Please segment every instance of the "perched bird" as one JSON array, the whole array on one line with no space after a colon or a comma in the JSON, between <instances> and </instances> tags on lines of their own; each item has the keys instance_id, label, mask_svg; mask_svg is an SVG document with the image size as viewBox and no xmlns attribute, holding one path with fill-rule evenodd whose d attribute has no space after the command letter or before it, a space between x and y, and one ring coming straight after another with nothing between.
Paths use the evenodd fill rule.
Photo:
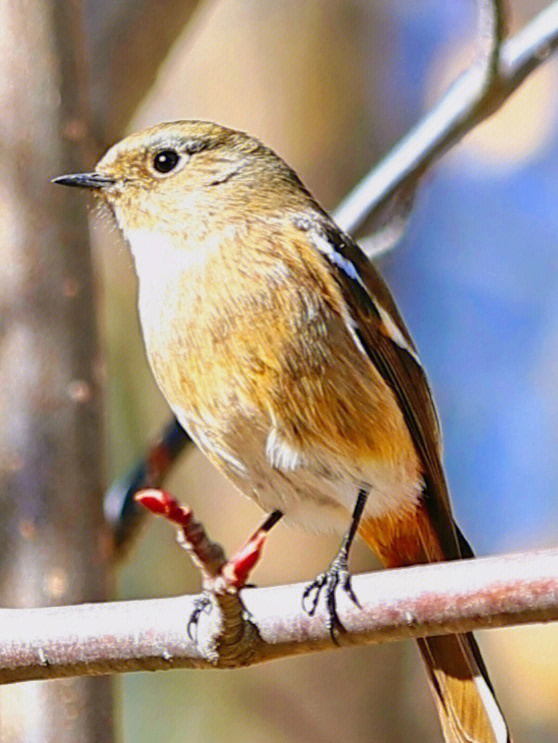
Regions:
<instances>
[{"instance_id":1,"label":"perched bird","mask_svg":"<svg viewBox=\"0 0 558 743\"><path fill-rule=\"evenodd\" d=\"M61 176L56 183L94 189L109 205L132 252L139 281L139 312L147 353L156 380L177 418L208 458L239 488L271 515L318 531L335 530L345 535L331 567L305 591L313 611L323 588L332 621L336 625L335 591L339 583L352 595L347 562L350 546L357 532L388 568L472 556L472 551L454 523L442 464L439 426L428 383L414 344L383 280L352 239L335 224L282 159L253 137L209 122L182 121L160 124L128 137L108 150L92 173ZM507 743L511 738L472 634L424 638L417 641L428 672L446 740L452 743Z\"/></svg>"}]
</instances>

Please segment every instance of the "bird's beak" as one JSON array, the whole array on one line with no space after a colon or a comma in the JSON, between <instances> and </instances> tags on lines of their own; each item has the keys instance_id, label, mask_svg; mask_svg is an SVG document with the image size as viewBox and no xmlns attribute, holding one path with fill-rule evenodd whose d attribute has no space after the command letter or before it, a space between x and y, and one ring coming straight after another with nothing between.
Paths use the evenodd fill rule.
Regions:
<instances>
[{"instance_id":1,"label":"bird's beak","mask_svg":"<svg viewBox=\"0 0 558 743\"><path fill-rule=\"evenodd\" d=\"M99 189L115 184L116 180L107 176L94 172L90 173L83 173L64 175L52 179L52 183L69 186L83 188Z\"/></svg>"}]
</instances>

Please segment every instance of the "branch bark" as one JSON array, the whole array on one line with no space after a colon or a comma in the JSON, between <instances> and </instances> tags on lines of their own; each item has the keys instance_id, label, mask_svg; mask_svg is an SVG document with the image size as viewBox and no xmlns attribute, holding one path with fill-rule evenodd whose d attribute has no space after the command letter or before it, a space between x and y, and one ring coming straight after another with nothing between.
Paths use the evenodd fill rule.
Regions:
<instances>
[{"instance_id":1,"label":"branch bark","mask_svg":"<svg viewBox=\"0 0 558 743\"><path fill-rule=\"evenodd\" d=\"M242 597L248 615L233 651L220 647L220 638L224 633L215 609L204 617L197 642L189 638L185 627L195 606L196 596L26 610L0 610L0 683L143 670L164 670L174 668L227 668L251 665L284 657L333 648L323 614L310 617L301 610L302 584L242 591ZM341 636L340 645L370 644L433 635L556 620L558 616L558 549L385 571L354 577L353 586L363 609L340 599L341 618L347 633Z\"/></svg>"}]
</instances>

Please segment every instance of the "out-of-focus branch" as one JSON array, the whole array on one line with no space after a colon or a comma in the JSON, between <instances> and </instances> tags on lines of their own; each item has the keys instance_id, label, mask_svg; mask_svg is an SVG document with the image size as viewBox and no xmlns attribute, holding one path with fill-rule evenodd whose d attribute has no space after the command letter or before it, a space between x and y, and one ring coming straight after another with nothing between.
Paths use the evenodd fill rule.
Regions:
<instances>
[{"instance_id":1,"label":"out-of-focus branch","mask_svg":"<svg viewBox=\"0 0 558 743\"><path fill-rule=\"evenodd\" d=\"M479 11L479 24L480 56L479 63L484 69L485 85L488 86L497 73L502 42L507 29L507 0L477 0Z\"/></svg>"},{"instance_id":2,"label":"out-of-focus branch","mask_svg":"<svg viewBox=\"0 0 558 743\"><path fill-rule=\"evenodd\" d=\"M482 60L463 73L438 103L344 199L335 212L335 218L346 231L354 233L380 211L384 205L400 191L411 192L423 174L443 154L482 121L497 111L529 74L548 58L558 45L558 2L553 3L513 37L501 43L505 15L501 3L481 2L481 38L492 38L492 44L483 44Z\"/></svg>"},{"instance_id":3,"label":"out-of-focus branch","mask_svg":"<svg viewBox=\"0 0 558 743\"><path fill-rule=\"evenodd\" d=\"M141 460L110 487L105 495L103 503L105 517L108 525L112 532L115 551L119 557L123 557L137 533L147 513L146 509L139 506L134 497L139 490L161 487L167 473L186 446L190 443L190 439L174 416L160 433L152 442Z\"/></svg>"},{"instance_id":4,"label":"out-of-focus branch","mask_svg":"<svg viewBox=\"0 0 558 743\"><path fill-rule=\"evenodd\" d=\"M101 3L96 0L85 0L86 37L90 42L89 52L91 63L91 106L95 116L94 131L100 150L122 137L128 121L158 74L159 69L171 46L181 33L198 3L196 0L113 0L109 3Z\"/></svg>"},{"instance_id":5,"label":"out-of-focus branch","mask_svg":"<svg viewBox=\"0 0 558 743\"><path fill-rule=\"evenodd\" d=\"M340 598L340 615L347 632L340 637L340 645L368 644L425 636L554 620L558 619L558 550L544 551L392 570L354 577L353 586L363 609L358 608ZM195 597L175 598L25 610L0 610L0 682L7 683L18 681L141 670L221 667L217 637L196 643L187 636L186 624L195 606ZM226 667L244 666L293 655L333 648L323 613L310 618L301 609L302 584L269 588L243 590L242 598L255 631L242 634L247 642L239 643L236 665L228 647ZM218 626L211 614L200 619L207 625Z\"/></svg>"}]
</instances>

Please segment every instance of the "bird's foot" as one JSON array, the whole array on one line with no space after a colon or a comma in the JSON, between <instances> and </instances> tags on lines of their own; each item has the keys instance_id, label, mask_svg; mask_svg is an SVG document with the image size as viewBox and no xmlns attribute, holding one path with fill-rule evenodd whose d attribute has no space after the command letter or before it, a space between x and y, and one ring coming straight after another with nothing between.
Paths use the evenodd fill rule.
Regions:
<instances>
[{"instance_id":1,"label":"bird's foot","mask_svg":"<svg viewBox=\"0 0 558 743\"><path fill-rule=\"evenodd\" d=\"M210 614L213 604L210 593L209 592L205 592L195 599L194 608L187 623L187 634L190 640L197 642L198 625L202 614Z\"/></svg>"},{"instance_id":2,"label":"bird's foot","mask_svg":"<svg viewBox=\"0 0 558 743\"><path fill-rule=\"evenodd\" d=\"M336 594L337 587L341 586L353 603L360 608L358 600L352 588L347 556L344 551L341 551L325 572L317 576L315 580L305 588L302 601L303 608L311 617L315 614L321 594L325 590L325 597L327 613L327 627L333 642L337 644L336 632L344 634L345 630L338 616Z\"/></svg>"}]
</instances>

